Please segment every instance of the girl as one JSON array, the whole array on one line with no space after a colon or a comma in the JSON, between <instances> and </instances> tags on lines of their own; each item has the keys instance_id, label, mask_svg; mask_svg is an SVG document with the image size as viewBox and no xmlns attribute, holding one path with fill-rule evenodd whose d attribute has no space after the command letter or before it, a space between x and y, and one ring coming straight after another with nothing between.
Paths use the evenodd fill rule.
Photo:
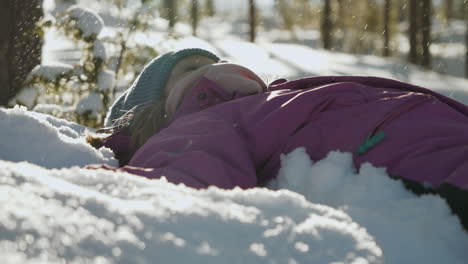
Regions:
<instances>
[{"instance_id":1,"label":"girl","mask_svg":"<svg viewBox=\"0 0 468 264\"><path fill-rule=\"evenodd\" d=\"M468 214L464 208L468 195L468 107L433 91L393 80L370 77L311 77L288 82L282 78L266 86L256 74L243 66L219 61L217 56L205 50L189 49L162 55L150 62L136 81L111 107L105 123L112 128L103 130L112 134L102 140L90 139L95 147L105 146L112 148L120 162L121 170L150 178L166 177L169 181L199 188L215 185L221 188L249 188L262 185L277 175L280 165L280 154L290 152L299 147L305 147L312 160L320 160L333 150L352 152L356 169L364 162L370 162L375 166L386 167L389 175L402 179L410 189L418 193L435 192L446 198L453 211L461 217L464 226L468 228Z\"/></svg>"}]
</instances>

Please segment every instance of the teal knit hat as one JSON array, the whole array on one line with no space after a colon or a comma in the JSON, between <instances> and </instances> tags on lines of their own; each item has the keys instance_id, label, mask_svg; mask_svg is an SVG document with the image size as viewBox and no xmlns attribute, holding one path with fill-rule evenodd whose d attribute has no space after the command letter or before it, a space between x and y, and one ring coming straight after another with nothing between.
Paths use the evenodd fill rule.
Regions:
<instances>
[{"instance_id":1,"label":"teal knit hat","mask_svg":"<svg viewBox=\"0 0 468 264\"><path fill-rule=\"evenodd\" d=\"M153 102L159 100L164 93L164 89L174 66L180 61L187 57L195 55L202 56L212 59L216 62L220 60L216 55L206 50L195 48L190 49L185 49L174 52L170 52L157 57L148 63L129 89L126 90L114 103L110 108L107 114L104 122L104 126L109 127L113 125L115 120L117 120L127 112L135 107Z\"/></svg>"}]
</instances>

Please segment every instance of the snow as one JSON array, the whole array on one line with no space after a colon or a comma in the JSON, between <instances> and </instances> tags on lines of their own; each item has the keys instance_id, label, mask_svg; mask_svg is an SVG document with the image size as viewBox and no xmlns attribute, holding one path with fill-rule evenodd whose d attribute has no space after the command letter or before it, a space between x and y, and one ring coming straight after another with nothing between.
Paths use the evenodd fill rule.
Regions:
<instances>
[{"instance_id":1,"label":"snow","mask_svg":"<svg viewBox=\"0 0 468 264\"><path fill-rule=\"evenodd\" d=\"M20 104L25 106L30 109L34 106L37 97L39 93L38 88L36 87L27 87L23 89L11 100L10 99L9 105L13 105Z\"/></svg>"},{"instance_id":2,"label":"snow","mask_svg":"<svg viewBox=\"0 0 468 264\"><path fill-rule=\"evenodd\" d=\"M44 44L42 50L43 55L41 59L41 63L47 65L53 64L59 61L68 64L78 64L81 59L83 52L80 48L76 47L76 45L72 40L68 39L56 28L50 28L45 30L44 40Z\"/></svg>"},{"instance_id":3,"label":"snow","mask_svg":"<svg viewBox=\"0 0 468 264\"><path fill-rule=\"evenodd\" d=\"M0 144L0 160L16 162L27 161L41 166L45 168L61 168L75 166L83 166L90 163L102 163L112 165L117 165L117 161L114 159L112 151L104 148L96 150L85 142L84 136L79 135L84 132L84 128L78 125L46 115L28 111L23 107L16 107L12 109L0 109L0 122L2 125L0 132L1 143Z\"/></svg>"},{"instance_id":4,"label":"snow","mask_svg":"<svg viewBox=\"0 0 468 264\"><path fill-rule=\"evenodd\" d=\"M71 6L67 11L68 17L77 21L76 26L82 33L85 38L99 35L104 26L104 23L101 17L95 12L87 8L82 7L78 6Z\"/></svg>"},{"instance_id":5,"label":"snow","mask_svg":"<svg viewBox=\"0 0 468 264\"><path fill-rule=\"evenodd\" d=\"M99 72L97 79L97 86L100 91L105 91L112 90L115 86L116 81L115 80L116 77L114 72L109 70L103 70Z\"/></svg>"},{"instance_id":6,"label":"snow","mask_svg":"<svg viewBox=\"0 0 468 264\"><path fill-rule=\"evenodd\" d=\"M31 72L30 75L32 77L39 77L45 80L46 81L55 81L59 76L69 74L73 72L73 66L69 64L62 63L56 62L54 62L49 64L44 64L36 66Z\"/></svg>"},{"instance_id":7,"label":"snow","mask_svg":"<svg viewBox=\"0 0 468 264\"><path fill-rule=\"evenodd\" d=\"M1 201L0 208L4 214L0 215L2 240L0 250L7 261L15 260L35 262L47 260L51 263L65 262L152 263L156 260L163 263L257 263L261 262L292 263L330 263L335 262L358 263L360 259L373 263L382 263L382 251L362 227L354 223L347 215L329 207L309 203L297 194L286 191L273 192L266 189L224 191L214 188L198 191L181 186L175 186L164 181L152 181L126 174L75 168L50 171L27 163L13 164L0 161L0 180L3 192L0 196Z\"/></svg>"},{"instance_id":8,"label":"snow","mask_svg":"<svg viewBox=\"0 0 468 264\"><path fill-rule=\"evenodd\" d=\"M269 51L272 57L277 59L293 69L296 74L291 77L296 78L307 75L312 76L339 75L349 75L374 76L394 79L407 82L434 90L440 93L464 103L468 105L468 81L460 78L439 74L431 71L427 71L415 66L404 64L394 59L386 59L374 56L355 56L347 54L314 49L302 45L292 44L277 44L263 43L262 46Z\"/></svg>"},{"instance_id":9,"label":"snow","mask_svg":"<svg viewBox=\"0 0 468 264\"><path fill-rule=\"evenodd\" d=\"M52 12L55 8L56 7L55 0L44 0L42 5L44 13L48 13Z\"/></svg>"},{"instance_id":10,"label":"snow","mask_svg":"<svg viewBox=\"0 0 468 264\"><path fill-rule=\"evenodd\" d=\"M93 42L93 56L96 58L98 58L104 61L106 61L108 58L107 54L106 49L103 42L99 40L97 40Z\"/></svg>"},{"instance_id":11,"label":"snow","mask_svg":"<svg viewBox=\"0 0 468 264\"><path fill-rule=\"evenodd\" d=\"M458 218L452 215L445 201L438 196L430 195L419 197L407 191L401 181L391 179L386 173L384 168L376 168L368 163L361 166L357 172L353 165L351 153L331 152L325 159L315 163L311 161L303 148L299 148L287 155L282 156L282 167L277 179L269 184L271 188L277 186L303 194L307 200L342 210L358 223L365 226L367 231L372 234L378 245L384 249L386 263L462 263L467 254L468 244L468 236L460 226Z\"/></svg>"},{"instance_id":12,"label":"snow","mask_svg":"<svg viewBox=\"0 0 468 264\"><path fill-rule=\"evenodd\" d=\"M332 152L323 160L312 163L302 147L282 157L282 168L276 180L269 183L268 188L223 190L213 187L201 191L169 183L165 179L151 180L125 173L99 169L84 169L84 165L97 163L116 166L110 150L103 148L95 150L84 142L86 128L77 124L17 107L13 109L0 109L0 121L4 128L0 133L2 140L0 151L0 252L6 263L34 263L41 262L152 263L156 260L166 263L404 263L464 263L468 255L468 236L442 199L432 195L418 197L405 189L400 181L390 179L384 169L365 164L357 171L352 165L351 153Z\"/></svg>"},{"instance_id":13,"label":"snow","mask_svg":"<svg viewBox=\"0 0 468 264\"><path fill-rule=\"evenodd\" d=\"M32 110L35 112L53 115L55 116L60 115L58 116L63 115L66 113L70 113L75 111L75 108L71 106L66 106L54 104L39 103L34 106ZM62 100L65 96L62 95Z\"/></svg>"},{"instance_id":14,"label":"snow","mask_svg":"<svg viewBox=\"0 0 468 264\"><path fill-rule=\"evenodd\" d=\"M261 78L274 80L283 77L287 77L294 76L296 72L282 63L274 59L266 49L256 44L235 40L220 40L215 42L216 45L225 56L226 60L234 60L238 63L243 65L257 73L260 73ZM252 60L252 55L255 54L255 60Z\"/></svg>"},{"instance_id":15,"label":"snow","mask_svg":"<svg viewBox=\"0 0 468 264\"><path fill-rule=\"evenodd\" d=\"M83 96L78 102L76 106L76 111L80 114L82 114L89 111L93 114L91 115L97 116L98 113L103 112L104 108L102 101L102 95L98 93L90 93L90 94Z\"/></svg>"}]
</instances>

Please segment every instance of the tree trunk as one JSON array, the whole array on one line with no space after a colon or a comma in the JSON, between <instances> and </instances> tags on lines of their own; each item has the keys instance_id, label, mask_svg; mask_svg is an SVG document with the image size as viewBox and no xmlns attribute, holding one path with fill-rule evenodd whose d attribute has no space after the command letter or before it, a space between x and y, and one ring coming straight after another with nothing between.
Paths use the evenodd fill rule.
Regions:
<instances>
[{"instance_id":1,"label":"tree trunk","mask_svg":"<svg viewBox=\"0 0 468 264\"><path fill-rule=\"evenodd\" d=\"M192 0L191 12L192 20L192 33L195 37L197 34L197 29L199 20L198 13L199 15L198 8L198 0Z\"/></svg>"},{"instance_id":2,"label":"tree trunk","mask_svg":"<svg viewBox=\"0 0 468 264\"><path fill-rule=\"evenodd\" d=\"M349 2L345 0L337 0L338 9L337 12L337 18L334 24L341 34L339 34L339 41L336 41L335 46L333 46L339 50L344 51L346 46L345 43L347 42L348 34L347 26L346 22L348 13L349 15L349 10L347 9L349 5Z\"/></svg>"},{"instance_id":3,"label":"tree trunk","mask_svg":"<svg viewBox=\"0 0 468 264\"><path fill-rule=\"evenodd\" d=\"M0 105L6 106L9 100L15 96L22 87L27 76L33 68L41 62L41 57L42 39L36 32L35 24L43 16L42 5L42 0L1 0L0 5L0 41Z\"/></svg>"},{"instance_id":4,"label":"tree trunk","mask_svg":"<svg viewBox=\"0 0 468 264\"><path fill-rule=\"evenodd\" d=\"M468 78L468 2L464 2L464 13L466 29L465 34L465 78Z\"/></svg>"},{"instance_id":5,"label":"tree trunk","mask_svg":"<svg viewBox=\"0 0 468 264\"><path fill-rule=\"evenodd\" d=\"M293 31L294 25L294 17L296 17L296 13L295 15L291 10L290 3L288 0L276 0L275 2L275 6L278 13L281 18L283 23L283 27L292 33L294 30Z\"/></svg>"},{"instance_id":6,"label":"tree trunk","mask_svg":"<svg viewBox=\"0 0 468 264\"><path fill-rule=\"evenodd\" d=\"M396 0L395 3L398 9L398 13L397 18L398 23L405 22L403 21L407 20L408 14L407 9L407 0Z\"/></svg>"},{"instance_id":7,"label":"tree trunk","mask_svg":"<svg viewBox=\"0 0 468 264\"><path fill-rule=\"evenodd\" d=\"M0 106L6 106L10 97L11 83L11 78L12 76L10 66L10 59L12 51L11 46L11 41L10 37L12 34L12 20L11 16L12 12L11 4L6 1L0 1L0 33L3 37L0 40Z\"/></svg>"},{"instance_id":8,"label":"tree trunk","mask_svg":"<svg viewBox=\"0 0 468 264\"><path fill-rule=\"evenodd\" d=\"M446 0L445 5L445 15L447 22L447 23L452 19L453 15L453 0Z\"/></svg>"},{"instance_id":9,"label":"tree trunk","mask_svg":"<svg viewBox=\"0 0 468 264\"><path fill-rule=\"evenodd\" d=\"M340 28L340 30L344 32L346 29L345 16L347 12L346 11L347 3L346 5L345 0L338 0L338 15L337 20L335 24Z\"/></svg>"},{"instance_id":10,"label":"tree trunk","mask_svg":"<svg viewBox=\"0 0 468 264\"><path fill-rule=\"evenodd\" d=\"M409 62L413 63L414 64L418 64L419 60L418 51L418 42L419 44L418 37L419 22L418 15L418 1L413 0L409 0L411 1L408 1L409 14L409 23L408 34L409 44L410 48L408 58Z\"/></svg>"},{"instance_id":11,"label":"tree trunk","mask_svg":"<svg viewBox=\"0 0 468 264\"><path fill-rule=\"evenodd\" d=\"M177 5L177 1L175 0L164 0L164 6L166 17L169 21L169 25L168 25L171 30L175 27L177 15L177 9L176 11Z\"/></svg>"},{"instance_id":12,"label":"tree trunk","mask_svg":"<svg viewBox=\"0 0 468 264\"><path fill-rule=\"evenodd\" d=\"M427 69L431 69L431 56L430 52L431 36L431 25L432 9L432 5L431 0L422 0L422 8L421 25L422 29L421 30L422 36L421 40L422 54L422 60L421 65Z\"/></svg>"},{"instance_id":13,"label":"tree trunk","mask_svg":"<svg viewBox=\"0 0 468 264\"><path fill-rule=\"evenodd\" d=\"M206 5L205 3L206 7L204 8L206 8L207 16L212 17L215 15L215 8L213 0L206 0Z\"/></svg>"},{"instance_id":14,"label":"tree trunk","mask_svg":"<svg viewBox=\"0 0 468 264\"><path fill-rule=\"evenodd\" d=\"M332 47L332 43L331 34L332 30L331 11L331 1L329 0L324 0L324 5L322 21L322 26L321 30L323 46L326 49L331 49Z\"/></svg>"},{"instance_id":15,"label":"tree trunk","mask_svg":"<svg viewBox=\"0 0 468 264\"><path fill-rule=\"evenodd\" d=\"M390 46L389 48L390 42L390 35L391 11L391 0L385 0L384 13L384 37L383 52L383 56L386 57L390 56Z\"/></svg>"},{"instance_id":16,"label":"tree trunk","mask_svg":"<svg viewBox=\"0 0 468 264\"><path fill-rule=\"evenodd\" d=\"M249 13L250 31L250 40L251 42L255 42L256 36L256 7L255 0L249 0Z\"/></svg>"}]
</instances>

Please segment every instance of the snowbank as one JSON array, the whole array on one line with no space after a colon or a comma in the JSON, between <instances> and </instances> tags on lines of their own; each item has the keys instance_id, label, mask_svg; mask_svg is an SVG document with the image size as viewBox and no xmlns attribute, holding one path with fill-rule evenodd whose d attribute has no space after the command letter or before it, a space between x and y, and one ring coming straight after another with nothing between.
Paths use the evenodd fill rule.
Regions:
<instances>
[{"instance_id":1,"label":"snowbank","mask_svg":"<svg viewBox=\"0 0 468 264\"><path fill-rule=\"evenodd\" d=\"M468 257L468 237L443 200L435 196L417 197L405 190L400 182L389 179L384 170L366 164L357 172L352 166L350 154L332 152L323 161L312 162L301 148L283 157L281 170L277 180L269 184L269 188L222 190L215 188L196 190L168 183L165 179L151 180L120 172L83 169L83 164L96 163L116 164L106 149L94 150L84 143L83 132L86 128L60 119L16 108L0 111L1 134L0 167L0 254L6 263L69 262L117 263L385 263L464 263Z\"/></svg>"},{"instance_id":2,"label":"snowbank","mask_svg":"<svg viewBox=\"0 0 468 264\"><path fill-rule=\"evenodd\" d=\"M330 152L326 158L315 163L311 161L303 148L299 148L287 155L282 157L282 167L276 181L270 183L271 188L285 188L303 194L308 201L333 207L347 214L355 221L364 227L374 237L376 242L383 250L386 263L463 263L467 256L468 242L467 233L463 230L457 217L453 215L445 201L438 196L432 195L426 195L419 197L406 190L402 182L389 178L384 168L376 168L368 163L362 165L357 172L353 165L351 153Z\"/></svg>"},{"instance_id":3,"label":"snowbank","mask_svg":"<svg viewBox=\"0 0 468 264\"><path fill-rule=\"evenodd\" d=\"M322 263L341 262L356 263L360 260L367 260L373 263L382 263L382 251L366 231L345 214L332 208L306 202L302 196L286 191L275 192L264 189L223 191L215 188L199 191L170 184L163 180L152 181L122 173L77 169L48 170L29 164L0 162L0 181L2 185L0 208L2 212L0 219L0 252L7 263L39 262L46 260L50 263L58 262L143 263L255 263L273 261L280 263Z\"/></svg>"},{"instance_id":4,"label":"snowbank","mask_svg":"<svg viewBox=\"0 0 468 264\"><path fill-rule=\"evenodd\" d=\"M14 161L15 162L25 161L39 165L48 168L61 168L75 166L82 166L93 163L103 163L111 165L118 165L117 161L114 159L112 151L109 149L103 148L96 150L86 143L84 135L86 128L70 122L47 115L28 111L23 107L17 107L12 109L0 109L0 123L2 128L0 131L0 160Z\"/></svg>"}]
</instances>

